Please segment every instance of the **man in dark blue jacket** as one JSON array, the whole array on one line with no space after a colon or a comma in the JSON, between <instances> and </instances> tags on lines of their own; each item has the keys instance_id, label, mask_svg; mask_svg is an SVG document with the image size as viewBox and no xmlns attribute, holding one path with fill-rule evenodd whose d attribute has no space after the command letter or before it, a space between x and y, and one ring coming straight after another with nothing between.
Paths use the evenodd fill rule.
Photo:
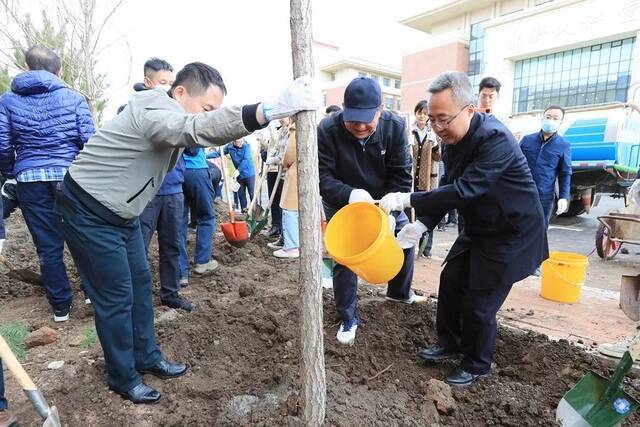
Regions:
<instances>
[{"instance_id":1,"label":"man in dark blue jacket","mask_svg":"<svg viewBox=\"0 0 640 427\"><path fill-rule=\"evenodd\" d=\"M380 87L377 82L369 78L356 78L347 86L344 96L344 111L331 114L322 120L318 128L318 143L320 191L328 219L342 207L355 202L371 202L390 192L405 192L411 190L411 162L404 120L391 112L382 110ZM359 322L357 314L357 279L355 274L345 266L336 264L333 269L333 285L337 315L341 322L337 337L341 344L352 345ZM401 271L388 283L387 300L409 304L425 302L427 298L413 294L410 287L413 275L414 249L412 245L404 250L405 258ZM402 212L396 218L396 231L400 230L409 220Z\"/></svg>"},{"instance_id":2,"label":"man in dark blue jacket","mask_svg":"<svg viewBox=\"0 0 640 427\"><path fill-rule=\"evenodd\" d=\"M448 72L436 77L430 85L429 118L434 130L447 146L445 159L446 179L441 186L429 192L387 194L379 203L386 211L398 211L414 206L420 220L405 227L398 235L398 240L418 241L425 230L433 229L447 212L455 207L465 219L464 228L445 259L446 264L440 278L437 313L438 343L422 350L417 355L430 362L463 357L461 364L446 377L450 385L467 385L490 372L496 338L496 314L514 283L527 277L548 255L545 225L536 187L524 157L510 131L492 115L475 112L470 81L464 73Z\"/></svg>"},{"instance_id":3,"label":"man in dark blue jacket","mask_svg":"<svg viewBox=\"0 0 640 427\"><path fill-rule=\"evenodd\" d=\"M192 311L195 306L189 301L179 295L180 283L179 259L180 255L180 227L182 222L184 201L182 185L184 180L184 161L180 158L173 169L166 176L159 191L146 207L140 216L140 226L148 258L149 245L155 231L158 232L160 293L161 303L172 308L177 308ZM144 82L133 85L136 92L158 88L169 89L174 80L173 73L173 68L167 61L157 58L151 58L144 63Z\"/></svg>"},{"instance_id":4,"label":"man in dark blue jacket","mask_svg":"<svg viewBox=\"0 0 640 427\"><path fill-rule=\"evenodd\" d=\"M249 202L254 197L255 177L255 170L251 148L245 139L240 139L226 145L223 150L224 154L230 156L235 167L238 173L236 179L240 186L238 193L239 201L242 212L246 214L248 205L247 200L247 192L249 195Z\"/></svg>"},{"instance_id":5,"label":"man in dark blue jacket","mask_svg":"<svg viewBox=\"0 0 640 427\"><path fill-rule=\"evenodd\" d=\"M17 180L17 196L19 204L39 255L41 272L48 299L54 311L54 321L68 321L72 301L72 294L63 260L64 240L60 217L53 212L56 186L63 178L70 164L94 131L93 120L86 101L82 95L66 87L60 79L61 71L61 60L54 51L42 46L34 46L27 51L25 57L29 71L17 75L12 81L11 90L0 98L0 172L7 178Z\"/></svg>"},{"instance_id":6,"label":"man in dark blue jacket","mask_svg":"<svg viewBox=\"0 0 640 427\"><path fill-rule=\"evenodd\" d=\"M550 105L544 112L540 131L523 137L520 143L520 147L527 161L537 187L547 226L548 227L555 197L555 183L558 179L559 191L557 209L557 215L561 214L567 210L570 197L570 184L572 172L571 163L571 144L557 132L565 114L564 108L556 105Z\"/></svg>"}]
</instances>

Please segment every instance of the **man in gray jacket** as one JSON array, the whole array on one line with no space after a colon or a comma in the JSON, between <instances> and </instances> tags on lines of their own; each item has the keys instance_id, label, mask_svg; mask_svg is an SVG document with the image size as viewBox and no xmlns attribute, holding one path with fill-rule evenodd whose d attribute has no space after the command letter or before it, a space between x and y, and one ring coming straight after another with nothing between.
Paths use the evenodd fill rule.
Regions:
<instances>
[{"instance_id":1,"label":"man in gray jacket","mask_svg":"<svg viewBox=\"0 0 640 427\"><path fill-rule=\"evenodd\" d=\"M265 126L268 121L318 107L319 96L307 77L299 78L286 88L273 102L220 108L226 89L219 72L206 64L192 62L179 72L170 90L156 89L133 94L123 112L97 131L71 166L58 195L57 208L63 219L65 239L76 262L90 283L87 292L94 305L96 328L104 353L109 388L135 403L154 403L160 399L161 393L143 383L141 375L147 373L164 379L182 376L188 368L183 364L167 362L156 344L152 300L152 279L147 262L138 216L157 192L167 172L173 168L185 147L214 146L239 138Z\"/></svg>"}]
</instances>

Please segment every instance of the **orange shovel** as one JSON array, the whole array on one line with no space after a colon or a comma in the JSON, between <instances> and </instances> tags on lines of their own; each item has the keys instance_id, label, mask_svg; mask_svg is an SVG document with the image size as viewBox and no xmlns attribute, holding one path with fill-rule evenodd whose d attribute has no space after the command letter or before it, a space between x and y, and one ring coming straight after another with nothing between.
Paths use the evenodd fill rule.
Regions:
<instances>
[{"instance_id":1,"label":"orange shovel","mask_svg":"<svg viewBox=\"0 0 640 427\"><path fill-rule=\"evenodd\" d=\"M222 155L221 164L222 173L224 180L224 186L229 212L230 222L225 223L221 223L221 228L226 240L232 245L238 247L243 247L247 242L249 238L249 233L247 223L243 221L235 221L235 211L233 207L231 194L229 190L228 179L225 168L225 164L226 158Z\"/></svg>"}]
</instances>

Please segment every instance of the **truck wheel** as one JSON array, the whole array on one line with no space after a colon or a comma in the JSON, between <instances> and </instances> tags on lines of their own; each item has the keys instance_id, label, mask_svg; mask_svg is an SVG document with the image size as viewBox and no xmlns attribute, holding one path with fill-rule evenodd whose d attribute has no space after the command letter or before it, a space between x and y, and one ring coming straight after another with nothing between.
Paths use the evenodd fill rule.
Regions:
<instances>
[{"instance_id":1,"label":"truck wheel","mask_svg":"<svg viewBox=\"0 0 640 427\"><path fill-rule=\"evenodd\" d=\"M577 199L579 200L574 200L569 203L568 211L560 215L562 217L574 217L579 215L585 212L586 211L584 207L584 205L581 199Z\"/></svg>"},{"instance_id":2,"label":"truck wheel","mask_svg":"<svg viewBox=\"0 0 640 427\"><path fill-rule=\"evenodd\" d=\"M596 231L595 242L597 252L600 257L604 260L609 260L615 257L619 251L622 245L621 243L612 241L609 239L608 230L603 224L599 224L599 225Z\"/></svg>"}]
</instances>

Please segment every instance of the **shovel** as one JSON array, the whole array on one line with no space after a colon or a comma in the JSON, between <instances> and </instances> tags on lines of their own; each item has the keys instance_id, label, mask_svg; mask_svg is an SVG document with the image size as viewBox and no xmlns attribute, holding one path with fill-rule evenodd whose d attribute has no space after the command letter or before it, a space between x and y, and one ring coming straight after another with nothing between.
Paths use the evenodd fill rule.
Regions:
<instances>
[{"instance_id":1,"label":"shovel","mask_svg":"<svg viewBox=\"0 0 640 427\"><path fill-rule=\"evenodd\" d=\"M638 408L639 402L622 390L622 383L625 376L631 368L634 362L640 355L640 332L638 332L631 342L630 346L623 356L611 378L607 380L601 376L592 372L588 373L561 399L556 412L556 419L562 427L604 427L615 426L626 418Z\"/></svg>"},{"instance_id":2,"label":"shovel","mask_svg":"<svg viewBox=\"0 0 640 427\"><path fill-rule=\"evenodd\" d=\"M33 405L35 410L44 420L43 427L61 427L58 411L55 406L50 407L41 393L37 388L21 365L18 361L5 341L0 335L0 358L7 366L9 370L16 379Z\"/></svg>"},{"instance_id":3,"label":"shovel","mask_svg":"<svg viewBox=\"0 0 640 427\"><path fill-rule=\"evenodd\" d=\"M260 219L255 222L251 228L251 232L250 237L252 238L259 234L266 225L268 221L269 212L279 185L281 180L282 171L282 167L280 165L277 173L276 181L263 215Z\"/></svg>"},{"instance_id":4,"label":"shovel","mask_svg":"<svg viewBox=\"0 0 640 427\"><path fill-rule=\"evenodd\" d=\"M640 275L635 276L627 275L623 275L621 280L620 297L620 306L622 310L632 321L640 321Z\"/></svg>"},{"instance_id":5,"label":"shovel","mask_svg":"<svg viewBox=\"0 0 640 427\"><path fill-rule=\"evenodd\" d=\"M221 162L221 167L224 180L224 186L229 212L230 223L221 223L221 228L226 240L232 245L238 247L242 247L247 243L249 236L247 223L243 221L235 221L235 211L233 207L231 195L229 190L228 179L225 167L225 159L223 158Z\"/></svg>"},{"instance_id":6,"label":"shovel","mask_svg":"<svg viewBox=\"0 0 640 427\"><path fill-rule=\"evenodd\" d=\"M262 189L267 173L267 168L263 165L263 169L260 176L259 183L254 193L254 197L251 201L248 211L247 221L249 229L251 231L257 222L257 218L261 216L263 211L259 204L257 204L257 201L260 197Z\"/></svg>"}]
</instances>

